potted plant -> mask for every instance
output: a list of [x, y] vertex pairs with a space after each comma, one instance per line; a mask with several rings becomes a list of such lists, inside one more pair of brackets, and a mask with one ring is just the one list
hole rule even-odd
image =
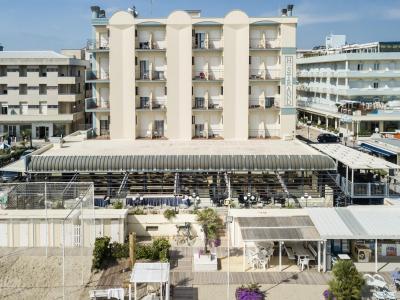
[[211, 208], [207, 208], [205, 209], [197, 212], [197, 221], [201, 227], [204, 233], [204, 253], [208, 253], [207, 245], [208, 245], [210, 240], [216, 240], [218, 237], [219, 229], [220, 231], [223, 227], [222, 221], [215, 210]]
[[260, 286], [256, 283], [254, 283], [246, 286], [244, 285], [236, 289], [235, 296], [236, 300], [264, 300], [265, 298], [265, 294], [264, 292], [260, 290]]
[[331, 298], [326, 299], [339, 299], [337, 300], [345, 299], [352, 300], [361, 299], [361, 289], [364, 283], [364, 280], [362, 276], [358, 271], [351, 260], [339, 260], [334, 266], [332, 271], [333, 273], [333, 279], [329, 283], [329, 290], [331, 294]]

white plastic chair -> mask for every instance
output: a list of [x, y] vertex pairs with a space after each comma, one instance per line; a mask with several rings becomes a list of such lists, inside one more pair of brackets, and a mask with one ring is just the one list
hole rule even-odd
[[302, 272], [306, 266], [308, 270], [309, 268], [309, 260], [310, 262], [309, 258], [304, 258], [300, 260], [301, 270]]
[[380, 291], [377, 291], [373, 292], [373, 297], [378, 300], [385, 300], [386, 298], [385, 293]]

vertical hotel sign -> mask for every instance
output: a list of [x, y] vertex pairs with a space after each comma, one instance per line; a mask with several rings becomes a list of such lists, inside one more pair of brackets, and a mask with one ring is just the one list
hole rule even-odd
[[293, 56], [285, 56], [285, 105], [288, 106], [293, 106]]

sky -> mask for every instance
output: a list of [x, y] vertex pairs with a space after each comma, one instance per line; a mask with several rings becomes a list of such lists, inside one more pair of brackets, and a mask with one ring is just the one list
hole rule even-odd
[[240, 9], [244, 11], [250, 16], [258, 17], [263, 16], [277, 16], [281, 8], [290, 3], [295, 5], [294, 15], [299, 17], [297, 40], [297, 47], [302, 50], [318, 45], [324, 44], [325, 36], [331, 33], [336, 34], [346, 34], [349, 43], [360, 43], [376, 41], [387, 41], [400, 40], [400, 0], [250, 0], [125, 0], [0, 0], [0, 42], [6, 50], [55, 50], [77, 48], [83, 48], [91, 34], [90, 18], [91, 18], [90, 6], [97, 5], [106, 10], [107, 16], [118, 10], [123, 10], [135, 5], [141, 17], [165, 17], [175, 9], [200, 9], [204, 17], [219, 17], [223, 16], [232, 9]]

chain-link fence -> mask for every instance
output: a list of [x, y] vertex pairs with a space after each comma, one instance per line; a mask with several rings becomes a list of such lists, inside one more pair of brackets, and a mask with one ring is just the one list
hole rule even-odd
[[0, 272], [0, 297], [6, 297], [12, 299], [22, 298], [55, 299], [77, 299], [85, 292], [84, 287], [89, 281], [91, 274], [91, 257], [94, 245], [95, 233], [94, 188], [92, 183], [52, 183], [24, 183], [0, 185], [0, 266], [4, 268], [4, 272]]

